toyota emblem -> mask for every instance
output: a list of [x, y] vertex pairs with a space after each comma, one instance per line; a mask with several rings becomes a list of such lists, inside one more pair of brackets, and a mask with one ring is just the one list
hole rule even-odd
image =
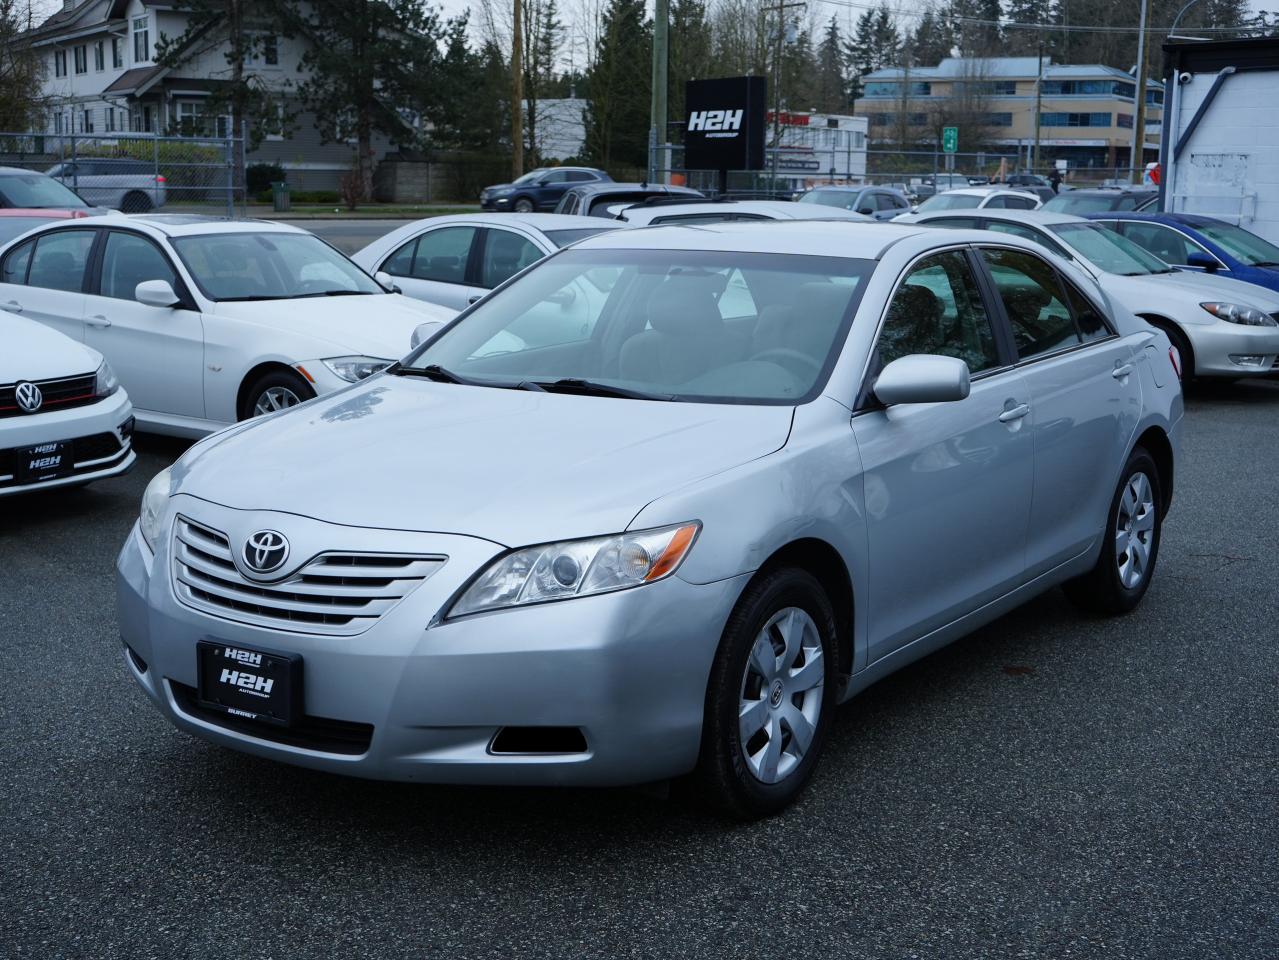
[[265, 574], [278, 570], [285, 562], [289, 553], [289, 543], [282, 533], [272, 530], [259, 530], [248, 537], [243, 548], [243, 559], [248, 568], [256, 573]]
[[36, 384], [28, 381], [20, 381], [15, 386], [15, 397], [18, 407], [24, 412], [29, 414], [37, 412], [41, 408], [43, 401], [42, 392]]

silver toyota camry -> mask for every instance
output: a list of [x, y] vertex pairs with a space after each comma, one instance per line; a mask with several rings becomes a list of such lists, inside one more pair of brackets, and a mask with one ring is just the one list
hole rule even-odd
[[839, 701], [1057, 584], [1088, 611], [1121, 615], [1139, 604], [1152, 578], [1173, 486], [1182, 414], [1181, 389], [1167, 337], [1119, 307], [1073, 265], [1025, 239], [978, 231], [803, 221], [658, 228], [603, 234], [547, 258], [498, 289], [383, 373], [282, 413], [237, 425], [201, 441], [151, 482], [117, 565], [126, 668], [168, 719], [183, 730], [233, 749], [317, 769], [376, 778], [453, 783], [610, 785], [681, 778], [710, 804], [736, 817], [762, 816], [788, 804], [811, 776]]

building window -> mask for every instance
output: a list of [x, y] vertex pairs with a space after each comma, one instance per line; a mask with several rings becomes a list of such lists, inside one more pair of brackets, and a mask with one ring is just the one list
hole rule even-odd
[[79, 45], [73, 48], [74, 60], [74, 70], [77, 75], [85, 74], [88, 70], [87, 49], [85, 45]]
[[94, 68], [96, 72], [102, 72], [105, 68], [105, 45], [103, 41], [97, 41], [94, 46]]
[[895, 115], [887, 113], [873, 113], [869, 115], [869, 124], [872, 126], [887, 126], [894, 122]]
[[1147, 90], [1146, 101], [1147, 105], [1162, 105], [1164, 101], [1163, 90]]
[[104, 109], [104, 132], [113, 132], [115, 129], [115, 112], [114, 108], [108, 107]]
[[148, 17], [138, 17], [133, 20], [133, 58], [135, 63], [141, 63], [148, 62], [151, 58], [151, 48], [149, 38]]
[[908, 119], [909, 126], [927, 126], [929, 119], [928, 114], [924, 113], [910, 113]]
[[996, 112], [987, 114], [985, 120], [986, 125], [992, 127], [1012, 127], [1012, 112]]
[[65, 77], [67, 74], [67, 59], [65, 50], [57, 50], [54, 54], [54, 71], [56, 77]]
[[87, 108], [83, 110], [82, 127], [83, 132], [90, 133], [94, 133], [94, 110]]
[[1110, 127], [1112, 123], [1112, 115], [1108, 113], [1075, 113], [1055, 112], [1042, 114], [1041, 119], [1041, 126], [1056, 127]]
[[63, 131], [63, 117], [60, 111], [54, 114], [54, 132], [60, 135]]
[[112, 55], [112, 65], [114, 69], [120, 69], [124, 67], [123, 50], [123, 45], [121, 37], [112, 37], [111, 41]]
[[898, 83], [894, 82], [878, 81], [873, 81], [865, 84], [863, 88], [863, 97], [894, 97], [898, 95], [900, 87]]
[[278, 47], [278, 42], [277, 37], [273, 34], [263, 36], [262, 45], [262, 58], [265, 65], [271, 66], [275, 66], [279, 64]]
[[980, 96], [1016, 96], [1016, 81], [980, 81], [970, 82], [965, 85], [970, 87], [973, 94]]
[[1125, 129], [1132, 129], [1134, 125], [1134, 120], [1133, 115], [1124, 113], [1116, 113], [1116, 126]]

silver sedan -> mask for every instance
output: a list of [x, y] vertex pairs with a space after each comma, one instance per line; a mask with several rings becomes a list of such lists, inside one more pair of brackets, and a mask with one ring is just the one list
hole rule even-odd
[[[1113, 305], [1072, 266], [1022, 238], [894, 225], [795, 222], [667, 227], [602, 234], [549, 257], [472, 308], [384, 373], [277, 415], [242, 424], [200, 442], [151, 482], [117, 565], [126, 668], [171, 723], [231, 749], [330, 772], [424, 782], [609, 785], [683, 777], [712, 806], [738, 817], [764, 816], [789, 804], [812, 775], [839, 701], [1058, 584], [1076, 604], [1112, 616], [1133, 610], [1151, 583], [1172, 492], [1183, 410], [1167, 338]], [[584, 321], [564, 304], [600, 304]]]

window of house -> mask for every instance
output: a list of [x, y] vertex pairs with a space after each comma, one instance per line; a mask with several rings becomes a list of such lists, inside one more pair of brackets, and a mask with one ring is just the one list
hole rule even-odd
[[94, 45], [94, 68], [96, 72], [102, 72], [105, 68], [105, 45], [104, 41], [97, 41]]
[[56, 77], [65, 77], [67, 74], [67, 62], [65, 50], [58, 50], [54, 52], [54, 72]]
[[997, 112], [995, 113], [990, 113], [986, 115], [986, 125], [994, 127], [1012, 127], [1012, 112]]
[[104, 131], [111, 132], [115, 131], [115, 109], [109, 107], [104, 109]]
[[146, 16], [135, 18], [132, 23], [133, 31], [133, 58], [135, 63], [145, 63], [151, 59], [151, 47], [149, 37], [149, 22]]
[[94, 110], [87, 108], [83, 110], [82, 125], [83, 132], [90, 133], [94, 133]]
[[88, 69], [87, 46], [83, 45], [79, 45], [73, 48], [74, 62], [74, 69], [76, 74], [79, 75], [87, 73]]
[[120, 69], [124, 67], [123, 50], [123, 43], [120, 37], [111, 37], [112, 61], [112, 65], [113, 69]]
[[270, 66], [276, 66], [279, 62], [278, 42], [277, 37], [273, 34], [263, 36], [262, 47], [262, 59], [264, 64]]

